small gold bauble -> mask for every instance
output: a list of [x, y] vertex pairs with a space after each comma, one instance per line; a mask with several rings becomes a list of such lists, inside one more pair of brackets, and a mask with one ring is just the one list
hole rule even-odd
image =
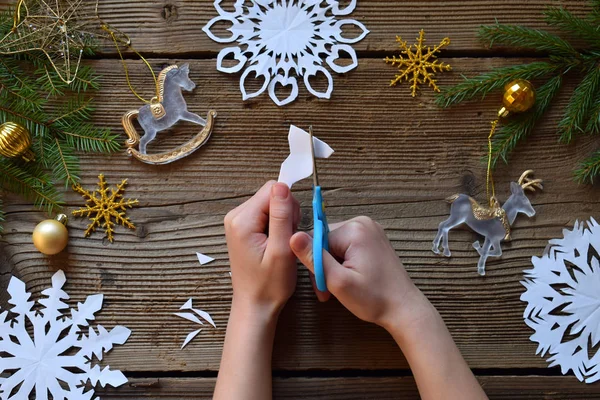
[[34, 160], [34, 153], [30, 150], [31, 142], [31, 137], [29, 131], [21, 125], [13, 122], [4, 122], [0, 127], [0, 154], [9, 158], [21, 156], [26, 161]]
[[499, 116], [503, 117], [507, 116], [510, 112], [523, 112], [529, 110], [534, 105], [536, 97], [534, 86], [529, 81], [521, 79], [510, 81], [504, 88], [503, 99], [503, 108], [498, 112]]
[[60, 214], [54, 219], [50, 219], [40, 222], [34, 229], [32, 237], [35, 247], [42, 253], [48, 255], [53, 255], [59, 253], [67, 246], [68, 240], [68, 232], [66, 227], [67, 219], [66, 214]]

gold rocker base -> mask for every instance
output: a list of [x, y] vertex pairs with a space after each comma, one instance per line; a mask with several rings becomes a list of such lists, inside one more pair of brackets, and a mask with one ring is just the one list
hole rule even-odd
[[214, 120], [217, 114], [215, 110], [210, 110], [207, 115], [206, 124], [200, 133], [187, 142], [177, 147], [171, 151], [153, 154], [142, 154], [134, 147], [139, 143], [140, 137], [133, 123], [139, 113], [138, 110], [133, 110], [126, 113], [122, 118], [122, 124], [128, 137], [126, 144], [128, 154], [145, 163], [156, 165], [167, 164], [182, 158], [192, 153], [207, 142], [211, 135], [214, 124]]

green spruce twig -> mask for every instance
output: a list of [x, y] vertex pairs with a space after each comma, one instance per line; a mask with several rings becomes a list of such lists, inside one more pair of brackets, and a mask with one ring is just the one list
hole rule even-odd
[[[536, 124], [549, 109], [553, 100], [561, 88], [565, 75], [570, 74], [581, 78], [573, 92], [557, 128], [559, 140], [565, 143], [572, 142], [579, 135], [586, 133], [600, 133], [600, 0], [593, 0], [591, 13], [584, 17], [576, 16], [563, 8], [549, 7], [545, 13], [545, 20], [551, 26], [557, 27], [568, 36], [582, 39], [588, 46], [584, 48], [570, 43], [566, 38], [546, 31], [514, 25], [497, 24], [480, 27], [480, 39], [489, 46], [498, 45], [534, 50], [548, 56], [546, 60], [498, 68], [475, 77], [466, 79], [462, 82], [452, 87], [444, 89], [436, 99], [436, 103], [442, 107], [448, 107], [468, 100], [484, 98], [492, 92], [499, 90], [514, 79], [543, 80], [537, 91], [537, 99], [533, 108], [522, 115], [515, 115], [503, 122], [493, 138], [492, 149], [493, 165], [500, 159], [506, 162], [510, 154], [533, 130]], [[575, 173], [576, 181], [590, 183], [600, 172], [600, 153], [596, 152], [582, 163]]]
[[[28, 129], [32, 137], [32, 149], [37, 157], [35, 161], [25, 162], [17, 158], [0, 158], [0, 189], [20, 195], [33, 202], [34, 206], [50, 213], [59, 210], [62, 203], [62, 197], [56, 185], [70, 186], [78, 183], [80, 170], [79, 153], [88, 152], [110, 153], [119, 150], [118, 135], [111, 133], [109, 129], [96, 126], [90, 122], [94, 108], [90, 93], [98, 88], [98, 77], [90, 66], [80, 66], [77, 76], [71, 84], [67, 84], [62, 80], [51, 66], [47, 58], [40, 53], [31, 52], [13, 56], [1, 56], [0, 61], [0, 124], [9, 121], [21, 124]], [[0, 13], [0, 38], [12, 27], [12, 12]], [[3, 214], [0, 205], [0, 223]], [[91, 54], [91, 49], [87, 49], [85, 54]]]

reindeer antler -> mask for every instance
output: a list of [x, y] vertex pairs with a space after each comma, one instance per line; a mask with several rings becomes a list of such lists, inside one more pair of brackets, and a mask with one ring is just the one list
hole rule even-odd
[[539, 190], [543, 190], [542, 179], [533, 179], [529, 178], [529, 175], [533, 174], [534, 170], [525, 170], [521, 176], [518, 181], [518, 184], [525, 190], [535, 191], [537, 187]]

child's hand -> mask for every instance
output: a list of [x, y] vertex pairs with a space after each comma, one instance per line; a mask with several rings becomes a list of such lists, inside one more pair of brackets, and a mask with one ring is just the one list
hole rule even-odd
[[[403, 309], [409, 309], [417, 305], [412, 300], [427, 301], [411, 281], [380, 225], [366, 217], [358, 217], [343, 223], [332, 230], [329, 235], [330, 253], [324, 252], [323, 256], [324, 270], [328, 289], [345, 307], [358, 317], [366, 321], [373, 322], [386, 328], [397, 319]], [[313, 272], [312, 238], [306, 233], [298, 232], [291, 239], [290, 246], [302, 263]], [[326, 297], [322, 294], [316, 293], [322, 301]]]
[[224, 222], [232, 274], [234, 299], [236, 303], [259, 308], [275, 313], [279, 311], [294, 292], [297, 278], [296, 258], [289, 246], [290, 239], [296, 229], [300, 216], [299, 204], [293, 197], [288, 187], [284, 184], [271, 181], [265, 184], [253, 197], [226, 215]]

